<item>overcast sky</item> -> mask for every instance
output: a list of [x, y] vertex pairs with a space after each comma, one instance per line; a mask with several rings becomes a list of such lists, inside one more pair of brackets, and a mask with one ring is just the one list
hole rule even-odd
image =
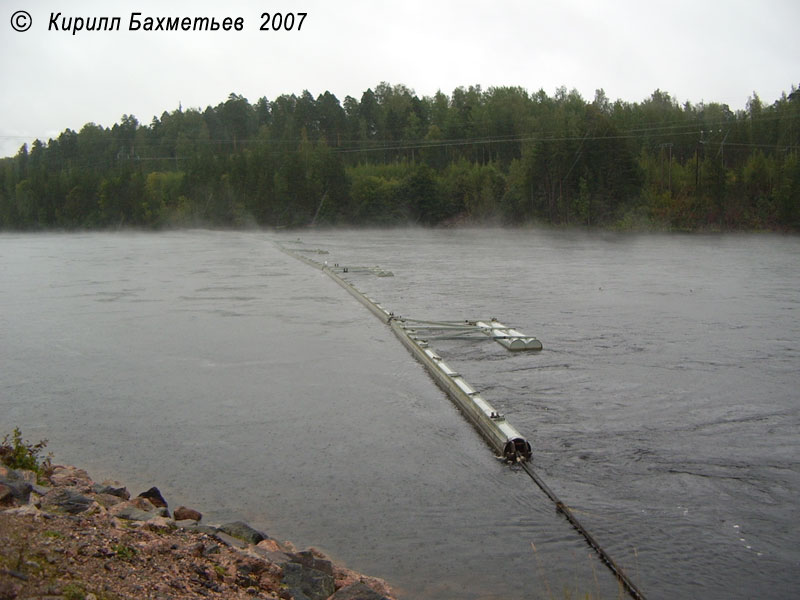
[[[800, 82], [800, 46], [797, 42], [800, 8], [799, 0], [670, 0], [662, 3], [645, 0], [483, 0], [422, 0], [184, 1], [0, 0], [0, 54], [2, 58], [2, 95], [0, 101], [0, 156], [14, 155], [23, 143], [55, 137], [66, 128], [78, 130], [89, 121], [109, 128], [124, 114], [134, 114], [143, 124], [179, 106], [202, 109], [223, 102], [232, 91], [253, 101], [309, 90], [315, 97], [327, 90], [343, 101], [346, 95], [357, 97], [382, 81], [409, 86], [421, 97], [463, 86], [520, 86], [534, 93], [542, 88], [551, 96], [560, 85], [576, 89], [590, 102], [596, 89], [603, 88], [610, 100], [643, 101], [656, 89], [668, 92], [681, 103], [719, 102], [742, 110], [754, 91], [769, 105]], [[133, 11], [149, 17], [242, 16], [245, 30], [226, 32], [132, 32], [127, 29]], [[51, 12], [66, 17], [121, 17], [120, 31], [48, 31]], [[307, 12], [301, 31], [260, 32], [262, 12]], [[31, 29], [19, 33], [12, 28], [12, 14], [25, 9], [33, 19]]]

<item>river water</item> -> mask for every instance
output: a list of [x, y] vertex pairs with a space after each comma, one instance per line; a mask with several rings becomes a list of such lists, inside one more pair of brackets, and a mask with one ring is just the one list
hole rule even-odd
[[[120, 478], [136, 493], [156, 484], [171, 504], [198, 507], [209, 523], [242, 519], [276, 537], [319, 547], [352, 568], [388, 579], [406, 600], [470, 600], [624, 596], [613, 577], [524, 472], [503, 465], [391, 332], [326, 275], [278, 251], [275, 240], [322, 260], [351, 266], [350, 281], [394, 312], [411, 318], [452, 320], [494, 318], [543, 340], [541, 353], [509, 353], [490, 340], [434, 342], [436, 349], [533, 444], [535, 469], [649, 598], [787, 598], [800, 590], [800, 352], [800, 238], [774, 235], [642, 235], [529, 230], [461, 230], [317, 231], [296, 233], [187, 231], [160, 233], [0, 234], [0, 426], [5, 434], [18, 424], [28, 440], [47, 438], [57, 461], [85, 466], [95, 479]], [[376, 265], [395, 275], [383, 278], [354, 267]]]

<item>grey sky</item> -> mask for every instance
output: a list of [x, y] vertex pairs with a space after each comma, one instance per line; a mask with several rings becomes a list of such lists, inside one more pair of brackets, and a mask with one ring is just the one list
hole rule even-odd
[[[382, 82], [407, 85], [421, 97], [479, 83], [484, 88], [510, 84], [552, 95], [559, 86], [576, 89], [589, 101], [600, 87], [611, 100], [644, 101], [656, 88], [668, 92], [681, 103], [720, 102], [741, 110], [754, 91], [769, 105], [800, 82], [800, 52], [796, 43], [796, 29], [800, 21], [800, 3], [795, 0], [672, 0], [666, 3], [643, 0], [500, 0], [492, 3], [467, 0], [342, 1], [151, 1], [147, 0], [95, 1], [0, 0], [0, 52], [3, 58], [0, 104], [0, 156], [12, 155], [26, 142], [54, 137], [67, 128], [79, 130], [87, 121], [110, 127], [124, 114], [134, 114], [143, 124], [179, 106], [201, 108], [224, 101], [232, 91], [252, 101], [309, 90], [315, 97], [328, 89], [342, 101]], [[132, 12], [154, 17], [243, 16], [245, 27], [242, 32], [129, 32], [128, 23]], [[47, 31], [51, 12], [67, 17], [121, 17], [120, 31]], [[301, 31], [264, 32], [259, 30], [264, 12], [308, 12]], [[11, 28], [11, 15], [18, 10], [28, 10], [34, 23], [29, 31], [19, 33]]]

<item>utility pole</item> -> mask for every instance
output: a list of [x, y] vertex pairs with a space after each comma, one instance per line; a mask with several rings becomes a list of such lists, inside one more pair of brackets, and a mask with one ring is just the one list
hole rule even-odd
[[721, 165], [724, 169], [724, 144], [729, 134], [729, 130], [725, 135], [721, 143], [719, 152], [718, 153], [721, 157]]
[[[668, 177], [668, 189], [671, 196], [671, 171], [672, 155], [672, 151], [673, 143], [664, 143], [659, 146], [662, 150], [666, 147], [669, 151]], [[661, 176], [663, 179], [663, 165], [662, 168], [662, 172]], [[662, 166], [663, 164], [663, 158], [662, 160]]]
[[704, 140], [704, 132], [705, 131], [701, 130], [699, 143], [696, 149], [696, 184], [695, 188], [696, 190], [696, 194], [699, 198], [700, 186], [700, 178], [699, 159], [699, 155], [700, 145], [705, 146], [706, 140]]
[[672, 154], [672, 150], [673, 144], [669, 142], [669, 157], [668, 178], [668, 187], [670, 195], [671, 195], [671, 172]]

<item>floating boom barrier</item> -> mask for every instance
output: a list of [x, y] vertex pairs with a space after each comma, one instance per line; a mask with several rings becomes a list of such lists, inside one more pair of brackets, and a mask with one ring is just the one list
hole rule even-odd
[[324, 272], [372, 312], [376, 317], [389, 326], [414, 357], [422, 363], [436, 382], [448, 395], [479, 431], [494, 450], [505, 460], [511, 462], [522, 462], [530, 459], [532, 452], [530, 443], [486, 400], [432, 349], [424, 332], [440, 331], [464, 335], [480, 333], [491, 337], [509, 349], [541, 349], [543, 345], [538, 340], [524, 335], [492, 319], [487, 322], [467, 321], [458, 323], [410, 320], [397, 316], [375, 300], [365, 295], [338, 273], [348, 273], [350, 269], [336, 265], [330, 268], [326, 263], [320, 263], [278, 244], [282, 251]]
[[477, 333], [488, 336], [511, 351], [542, 350], [542, 343], [537, 339], [523, 334], [492, 319], [485, 321], [421, 321], [399, 317], [362, 292], [338, 274], [349, 272], [347, 267], [330, 267], [276, 243], [277, 247], [285, 253], [327, 274], [383, 322], [388, 325], [407, 348], [426, 368], [440, 387], [444, 390], [495, 450], [507, 462], [520, 463], [523, 469], [554, 504], [556, 508], [583, 537], [634, 600], [645, 600], [645, 596], [621, 568], [582, 525], [572, 511], [546, 484], [531, 466], [532, 449], [529, 442], [469, 384], [440, 357], [428, 344], [429, 339], [463, 339]]

